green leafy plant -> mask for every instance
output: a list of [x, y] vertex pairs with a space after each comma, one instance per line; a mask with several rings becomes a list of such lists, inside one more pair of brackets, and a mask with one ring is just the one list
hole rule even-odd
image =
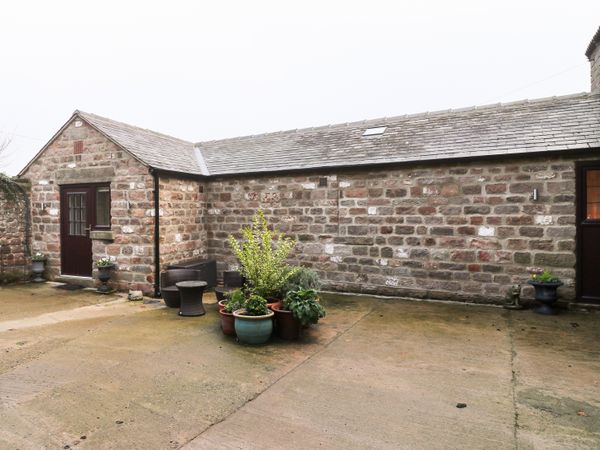
[[46, 255], [40, 252], [36, 252], [31, 258], [32, 261], [38, 262], [42, 261], [46, 261], [47, 258]]
[[296, 268], [295, 272], [288, 278], [282, 289], [281, 294], [283, 298], [288, 292], [303, 289], [312, 289], [318, 291], [321, 287], [319, 276], [315, 270], [302, 266]]
[[542, 274], [532, 274], [531, 278], [532, 278], [533, 281], [544, 283], [560, 283], [561, 281], [558, 277], [554, 276], [549, 270], [544, 270]]
[[96, 266], [100, 268], [101, 267], [110, 267], [114, 265], [114, 262], [107, 257], [102, 257], [96, 261]]
[[267, 300], [260, 296], [255, 294], [251, 294], [244, 304], [245, 314], [243, 315], [254, 316], [260, 316], [268, 314]]
[[298, 270], [289, 266], [284, 262], [296, 244], [295, 240], [285, 236], [282, 232], [271, 230], [262, 210], [259, 209], [253, 217], [251, 226], [241, 228], [242, 239], [240, 243], [232, 234], [228, 238], [230, 246], [241, 264], [241, 272], [245, 277], [250, 288], [254, 293], [268, 299], [277, 296], [288, 279]]
[[291, 311], [294, 317], [304, 326], [317, 323], [319, 319], [325, 317], [326, 311], [320, 303], [317, 292], [313, 289], [302, 289], [288, 292], [282, 303], [282, 308], [285, 310]]
[[0, 285], [9, 284], [14, 283], [21, 280], [22, 279], [22, 275], [16, 272], [0, 272]]
[[224, 309], [225, 312], [230, 313], [239, 309], [243, 308], [246, 300], [244, 293], [240, 288], [235, 290], [231, 291], [226, 294], [227, 300]]

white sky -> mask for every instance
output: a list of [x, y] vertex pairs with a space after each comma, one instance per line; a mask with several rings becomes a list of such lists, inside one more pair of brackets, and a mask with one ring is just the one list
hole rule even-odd
[[16, 174], [68, 118], [76, 108], [190, 140], [196, 141], [419, 112], [589, 91], [589, 64], [583, 53], [600, 23], [600, 0], [396, 1], [365, 0], [319, 1], [93, 1], [19, 1], [0, 2], [0, 139], [13, 138], [8, 152], [0, 162], [0, 171]]

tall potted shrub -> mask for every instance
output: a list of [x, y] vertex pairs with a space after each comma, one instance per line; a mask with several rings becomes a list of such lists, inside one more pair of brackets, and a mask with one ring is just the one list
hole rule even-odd
[[233, 252], [239, 260], [241, 267], [241, 271], [246, 280], [249, 289], [254, 293], [272, 302], [276, 300], [287, 280], [296, 272], [297, 268], [293, 268], [286, 264], [285, 260], [296, 245], [296, 241], [275, 230], [271, 230], [262, 210], [260, 208], [253, 216], [251, 226], [241, 228], [242, 241], [238, 241], [232, 234], [228, 239]]
[[234, 324], [236, 334], [240, 342], [251, 344], [262, 344], [268, 341], [272, 333], [273, 327], [273, 323], [272, 318], [275, 313], [267, 308], [267, 301], [262, 297], [253, 293], [245, 302], [243, 308], [233, 312], [235, 321]]

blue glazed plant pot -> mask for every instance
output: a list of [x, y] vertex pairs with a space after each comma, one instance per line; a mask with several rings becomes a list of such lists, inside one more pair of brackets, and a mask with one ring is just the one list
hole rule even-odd
[[254, 316], [244, 315], [245, 311], [244, 308], [233, 312], [235, 322], [234, 327], [239, 341], [243, 343], [255, 345], [259, 344], [263, 344], [267, 342], [271, 336], [273, 329], [273, 319], [274, 313], [270, 310], [266, 315]]

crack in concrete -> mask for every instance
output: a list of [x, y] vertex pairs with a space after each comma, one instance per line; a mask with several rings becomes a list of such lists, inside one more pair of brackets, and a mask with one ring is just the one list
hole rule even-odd
[[511, 312], [507, 310], [507, 326], [510, 348], [511, 385], [510, 383], [511, 390], [512, 402], [514, 414], [513, 423], [513, 432], [514, 446], [515, 450], [518, 450], [518, 440], [519, 418], [517, 403], [516, 384], [517, 386], [517, 375], [515, 365], [516, 350], [514, 343], [514, 326]]
[[257, 398], [269, 390], [285, 377], [294, 372], [318, 355], [327, 350], [329, 346], [336, 342], [340, 338], [346, 334], [351, 330], [359, 323], [374, 312], [374, 308], [372, 305], [371, 309], [366, 312], [355, 321], [345, 330], [337, 334], [319, 350], [308, 357], [273, 381], [270, 385], [243, 403], [241, 405], [219, 420], [213, 423], [201, 432], [188, 440], [178, 447], [179, 449], [183, 448], [218, 424], [226, 420], [238, 411]]

